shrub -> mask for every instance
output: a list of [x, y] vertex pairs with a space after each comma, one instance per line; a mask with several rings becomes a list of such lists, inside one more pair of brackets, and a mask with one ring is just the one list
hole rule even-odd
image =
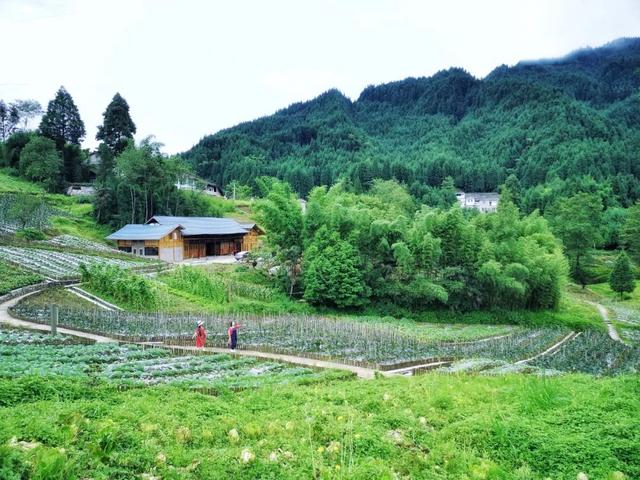
[[215, 301], [219, 303], [223, 303], [228, 301], [227, 289], [223, 281], [201, 269], [185, 266], [181, 266], [168, 274], [164, 280], [170, 287]]
[[0, 295], [6, 294], [12, 290], [40, 282], [44, 279], [41, 275], [34, 273], [28, 272], [17, 267], [0, 261]]
[[95, 264], [90, 266], [82, 265], [80, 267], [83, 282], [87, 284], [98, 293], [106, 295], [137, 310], [147, 310], [157, 308], [160, 303], [160, 297], [150, 281], [140, 275], [114, 265]]
[[16, 236], [23, 239], [32, 241], [37, 240], [46, 240], [47, 236], [42, 231], [35, 228], [24, 228], [16, 232]]

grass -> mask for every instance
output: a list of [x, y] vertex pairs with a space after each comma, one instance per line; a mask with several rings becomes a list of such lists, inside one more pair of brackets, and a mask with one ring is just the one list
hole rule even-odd
[[221, 391], [218, 396], [209, 396], [164, 386], [123, 391], [98, 380], [59, 379], [31, 377], [0, 381], [0, 477], [7, 478], [75, 478], [118, 479], [147, 477], [191, 479], [204, 478], [258, 478], [389, 479], [393, 478], [458, 479], [544, 479], [573, 480], [582, 472], [592, 479], [631, 479], [640, 477], [640, 398], [640, 377], [634, 376], [600, 379], [575, 374], [551, 379], [520, 376], [486, 377], [429, 374], [421, 377], [323, 383], [310, 385], [277, 385], [234, 393]]
[[96, 305], [78, 296], [66, 289], [61, 287], [54, 287], [30, 295], [21, 301], [26, 304], [34, 306], [47, 306], [53, 304], [69, 308], [88, 309], [95, 309]]
[[11, 175], [4, 170], [0, 169], [0, 193], [19, 193], [36, 195], [46, 200], [47, 204], [59, 210], [65, 214], [61, 216], [53, 216], [51, 220], [52, 228], [48, 233], [54, 235], [67, 234], [85, 238], [105, 243], [105, 237], [112, 233], [110, 228], [97, 224], [92, 215], [94, 207], [84, 199], [58, 194], [49, 194], [36, 184]]
[[[450, 310], [438, 310], [414, 312], [398, 310], [396, 315], [403, 315], [413, 319], [418, 322], [454, 324], [509, 325], [515, 325], [531, 327], [565, 327], [579, 330], [603, 328], [601, 319], [595, 307], [586, 303], [568, 289], [563, 296], [557, 309], [536, 311], [526, 310], [480, 310], [468, 312], [458, 312]], [[377, 310], [371, 308], [370, 313], [375, 314]], [[388, 314], [388, 310], [383, 310], [383, 313]]]
[[[585, 266], [588, 284], [592, 284], [606, 282], [608, 281], [619, 253], [617, 250], [595, 250]], [[638, 267], [634, 267], [636, 277], [640, 277], [640, 270]]]
[[102, 243], [109, 243], [104, 239], [112, 232], [111, 228], [97, 223], [93, 216], [93, 205], [84, 199], [62, 195], [57, 195], [51, 194], [46, 197], [48, 203], [67, 214], [63, 216], [55, 216], [51, 218], [52, 228], [52, 234], [58, 235], [62, 234], [66, 234], [84, 238]]
[[613, 302], [629, 308], [640, 309], [640, 289], [636, 287], [634, 291], [630, 293], [625, 293], [621, 299], [619, 294], [611, 290], [611, 289], [608, 283], [601, 283], [597, 284], [593, 284], [588, 287], [591, 291], [611, 302]]
[[0, 169], [0, 193], [20, 193], [41, 194], [45, 193], [44, 189], [36, 184], [11, 175], [7, 173], [6, 169]]
[[4, 295], [12, 290], [37, 283], [43, 280], [42, 276], [36, 273], [31, 272], [5, 262], [0, 261], [0, 295]]

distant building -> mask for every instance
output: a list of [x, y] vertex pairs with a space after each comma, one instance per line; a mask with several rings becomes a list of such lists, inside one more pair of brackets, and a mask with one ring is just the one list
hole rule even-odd
[[462, 208], [473, 208], [484, 213], [496, 212], [500, 197], [499, 193], [492, 192], [486, 193], [474, 192], [466, 193], [462, 191], [456, 192], [456, 197]]
[[222, 189], [214, 183], [204, 182], [200, 180], [195, 177], [185, 177], [177, 181], [175, 185], [178, 189], [182, 190], [201, 191], [201, 192], [212, 196], [216, 196], [220, 197], [224, 196]]
[[89, 166], [96, 167], [101, 163], [101, 159], [100, 155], [98, 151], [92, 151], [94, 152], [90, 152], [86, 160], [86, 162]]
[[185, 259], [212, 256], [230, 255], [239, 251], [246, 251], [254, 249], [258, 243], [258, 237], [265, 232], [253, 223], [240, 223], [230, 218], [154, 216], [145, 224], [128, 224], [106, 238], [116, 241], [119, 250], [147, 257], [153, 257], [169, 262], [180, 262]]
[[70, 184], [65, 193], [70, 196], [90, 196], [95, 194], [95, 190], [93, 184]]

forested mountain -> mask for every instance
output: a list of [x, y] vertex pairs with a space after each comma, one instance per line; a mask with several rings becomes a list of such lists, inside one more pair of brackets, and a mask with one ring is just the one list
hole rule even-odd
[[355, 191], [365, 190], [374, 178], [396, 179], [408, 185], [412, 194], [422, 200], [449, 175], [457, 187], [469, 191], [493, 191], [513, 173], [522, 185], [522, 207], [526, 210], [545, 207], [559, 195], [570, 195], [578, 191], [600, 191], [606, 204], [628, 206], [640, 197], [640, 39], [621, 39], [596, 49], [584, 49], [559, 59], [521, 62], [514, 66], [500, 66], [481, 80], [456, 67], [425, 78], [412, 78], [366, 88], [355, 102], [333, 89], [308, 102], [294, 104], [274, 114], [209, 135], [183, 155], [200, 175], [224, 186], [233, 180], [250, 186], [259, 175], [271, 175], [288, 181], [300, 195], [306, 195], [314, 185], [330, 185], [340, 178], [349, 178]]

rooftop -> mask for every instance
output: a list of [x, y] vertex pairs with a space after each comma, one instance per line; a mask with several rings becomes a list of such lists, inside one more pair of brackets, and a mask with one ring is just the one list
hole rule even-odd
[[165, 225], [153, 224], [154, 225], [127, 224], [119, 230], [108, 236], [107, 239], [112, 240], [158, 240], [166, 236], [175, 230], [183, 227], [178, 224], [169, 224]]
[[490, 200], [497, 200], [500, 198], [500, 194], [495, 192], [468, 192], [464, 194], [467, 200], [474, 197], [477, 201]]
[[165, 225], [179, 225], [183, 227], [182, 232], [183, 236], [211, 235], [235, 235], [246, 234], [248, 229], [233, 219], [213, 217], [187, 217], [165, 216], [153, 216], [147, 223], [148, 227], [154, 224]]

